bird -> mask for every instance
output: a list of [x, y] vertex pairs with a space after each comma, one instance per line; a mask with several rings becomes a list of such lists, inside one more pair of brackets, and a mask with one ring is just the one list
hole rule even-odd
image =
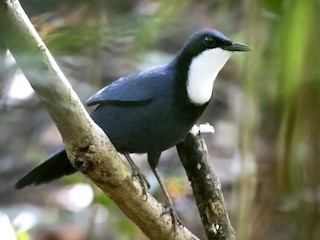
[[[147, 153], [149, 164], [155, 176], [166, 199], [165, 212], [170, 213], [174, 225], [181, 223], [174, 210], [172, 201], [163, 183], [157, 168], [161, 153], [181, 142], [199, 118], [208, 105], [212, 96], [214, 82], [219, 72], [233, 53], [238, 51], [243, 52], [253, 50], [247, 45], [232, 41], [218, 30], [212, 29], [204, 29], [190, 36], [170, 62], [164, 65], [154, 67], [122, 77], [103, 88], [87, 100], [86, 106], [97, 106], [90, 115], [97, 125], [101, 127], [117, 150], [125, 156], [131, 166], [133, 175], [137, 176], [145, 194], [150, 185], [146, 178], [141, 172], [130, 157], [130, 153]], [[37, 185], [51, 181], [66, 175], [72, 174], [77, 171], [69, 161], [65, 150], [61, 149], [28, 173], [16, 183], [15, 188], [20, 189], [32, 184]]]

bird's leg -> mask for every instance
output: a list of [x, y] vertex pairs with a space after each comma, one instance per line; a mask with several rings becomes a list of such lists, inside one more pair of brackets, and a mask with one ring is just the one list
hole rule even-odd
[[131, 158], [129, 154], [127, 153], [124, 154], [124, 155], [129, 163], [131, 167], [133, 176], [138, 178], [140, 184], [143, 190], [143, 193], [146, 197], [147, 195], [147, 189], [151, 188], [150, 187], [150, 184], [145, 176], [140, 170], [138, 167]]
[[162, 214], [169, 213], [172, 219], [172, 224], [175, 232], [176, 230], [177, 224], [182, 225], [181, 221], [175, 211], [173, 207], [173, 203], [165, 187], [157, 169], [152, 167], [151, 168], [153, 172], [156, 177], [162, 191], [165, 196], [166, 200], [166, 204], [164, 206], [165, 210]]
[[164, 184], [156, 167], [158, 163], [160, 156], [161, 153], [155, 154], [150, 154], [149, 152], [148, 156], [148, 160], [151, 168], [157, 180], [164, 195], [166, 199], [166, 203], [164, 206], [165, 210], [162, 214], [169, 213], [172, 219], [172, 223], [174, 231], [175, 233], [177, 225], [182, 225], [182, 223], [175, 211], [173, 207], [173, 203], [166, 189]]

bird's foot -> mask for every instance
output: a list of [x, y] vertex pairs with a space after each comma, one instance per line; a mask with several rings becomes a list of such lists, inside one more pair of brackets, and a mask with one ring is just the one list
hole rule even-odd
[[139, 182], [141, 186], [143, 191], [143, 196], [144, 194], [147, 198], [147, 190], [150, 189], [150, 184], [146, 177], [140, 170], [141, 169], [135, 168], [133, 168], [132, 171], [132, 175], [133, 177], [137, 177]]
[[126, 158], [131, 167], [132, 171], [132, 175], [133, 177], [137, 177], [142, 188], [143, 194], [144, 195], [146, 196], [146, 200], [148, 197], [147, 193], [147, 189], [151, 188], [150, 187], [150, 184], [145, 176], [140, 170], [138, 167], [133, 161], [128, 153], [125, 153], [124, 155]]
[[170, 214], [172, 220], [172, 224], [174, 232], [178, 231], [177, 230], [177, 226], [179, 225], [182, 226], [182, 223], [173, 207], [172, 203], [167, 203], [163, 205], [164, 209], [164, 212], [161, 214]]

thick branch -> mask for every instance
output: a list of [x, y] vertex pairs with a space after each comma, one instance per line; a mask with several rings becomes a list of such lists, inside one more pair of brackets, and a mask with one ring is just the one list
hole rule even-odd
[[186, 229], [178, 227], [177, 232], [173, 234], [171, 218], [167, 213], [162, 215], [163, 211], [162, 205], [149, 195], [147, 201], [142, 194], [142, 190], [139, 183], [132, 179], [131, 171], [125, 165], [112, 145], [103, 132], [91, 119], [65, 77], [37, 33], [17, 0], [0, 0], [0, 34], [2, 39], [15, 58], [15, 59], [54, 121], [62, 135], [68, 156], [71, 162], [114, 200], [114, 201], [133, 222], [151, 239], [198, 239]]
[[200, 134], [199, 128], [195, 126], [186, 137], [185, 140], [177, 145], [177, 149], [181, 160], [187, 173], [189, 181], [191, 181], [193, 191], [207, 237], [211, 240], [220, 240], [224, 239], [231, 240], [235, 240], [235, 234], [230, 222], [226, 208], [219, 180], [215, 174], [209, 157], [205, 143]]

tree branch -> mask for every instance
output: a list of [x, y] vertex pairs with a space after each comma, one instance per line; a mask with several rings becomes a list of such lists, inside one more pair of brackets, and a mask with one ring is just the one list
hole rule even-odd
[[205, 143], [201, 135], [198, 127], [194, 126], [190, 133], [186, 136], [185, 140], [177, 145], [177, 149], [182, 163], [187, 173], [189, 181], [191, 181], [191, 184], [198, 208], [207, 237], [211, 240], [220, 240], [224, 239], [231, 240], [235, 240], [235, 233], [231, 225], [226, 208], [219, 180], [215, 174], [207, 150]]
[[133, 179], [131, 172], [124, 163], [104, 133], [91, 119], [67, 80], [61, 71], [24, 12], [18, 0], [0, 0], [0, 35], [13, 56], [57, 126], [62, 136], [69, 159], [73, 165], [81, 171], [106, 193], [139, 228], [151, 239], [198, 239], [185, 228], [179, 226], [176, 233], [173, 232], [171, 217], [167, 214], [163, 214], [163, 207], [150, 194], [146, 200], [142, 193], [141, 187], [137, 180]]

